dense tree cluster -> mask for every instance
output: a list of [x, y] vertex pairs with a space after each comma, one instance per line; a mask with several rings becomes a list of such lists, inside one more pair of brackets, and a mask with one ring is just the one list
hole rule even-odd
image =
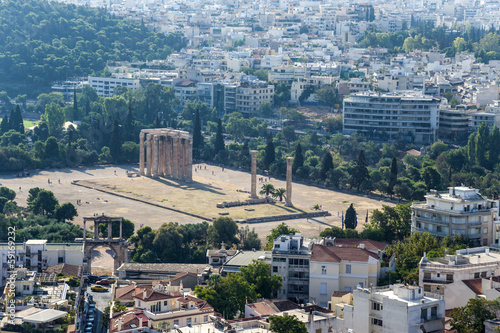
[[15, 1], [9, 0], [0, 3], [0, 74], [5, 84], [2, 89], [7, 90], [20, 85], [29, 85], [36, 89], [48, 86], [55, 81], [103, 71], [108, 61], [143, 61], [157, 59], [164, 59], [171, 53], [185, 46], [184, 38], [179, 34], [166, 35], [149, 31], [144, 24], [113, 17], [102, 9], [38, 0]]

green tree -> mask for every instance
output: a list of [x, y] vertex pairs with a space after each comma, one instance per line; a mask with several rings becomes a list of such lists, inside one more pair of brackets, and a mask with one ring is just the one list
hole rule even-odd
[[4, 134], [5, 133], [10, 130], [9, 125], [9, 119], [7, 114], [5, 114], [2, 120], [2, 122], [0, 126], [0, 135]]
[[65, 119], [64, 111], [61, 106], [53, 102], [45, 106], [45, 112], [42, 116], [40, 120], [47, 123], [50, 135], [57, 137], [60, 135]]
[[488, 301], [483, 298], [471, 298], [465, 306], [453, 309], [451, 313], [451, 326], [459, 332], [485, 332], [484, 321], [490, 319], [496, 318], [496, 311], [500, 310], [499, 301]]
[[307, 329], [304, 323], [298, 319], [295, 315], [285, 315], [281, 316], [269, 316], [270, 328], [271, 331], [277, 333], [308, 333]]
[[332, 156], [330, 152], [328, 150], [323, 158], [321, 165], [320, 175], [320, 179], [324, 181], [327, 178], [328, 172], [334, 168]]
[[479, 126], [477, 130], [476, 143], [476, 156], [478, 164], [483, 167], [488, 167], [487, 158], [488, 160], [488, 154], [490, 143], [490, 139], [489, 128], [486, 122], [482, 122]]
[[318, 89], [315, 93], [318, 98], [318, 100], [322, 103], [326, 104], [331, 107], [335, 107], [333, 106], [338, 103], [338, 96], [335, 87], [323, 87], [325, 88]]
[[54, 196], [53, 192], [45, 190], [40, 190], [35, 198], [32, 203], [30, 208], [34, 213], [44, 215], [49, 215], [49, 216], [54, 214], [57, 206], [58, 206], [58, 201]]
[[351, 176], [351, 187], [356, 187], [359, 192], [359, 190], [361, 185], [364, 181], [369, 179], [370, 177], [365, 158], [364, 152], [365, 151], [361, 150], [358, 155], [358, 157], [354, 165]]
[[271, 165], [275, 160], [275, 149], [273, 141], [273, 137], [271, 133], [269, 133], [265, 150], [264, 161], [264, 169], [269, 170], [269, 169]]
[[10, 119], [9, 120], [9, 128], [18, 132], [24, 134], [24, 126], [22, 114], [19, 105], [16, 105], [15, 109], [11, 111]]
[[252, 263], [245, 267], [245, 266], [240, 267], [241, 273], [246, 281], [251, 285], [255, 286], [255, 290], [259, 297], [268, 298], [277, 297], [277, 292], [282, 286], [282, 277], [278, 275], [271, 276], [271, 269], [270, 265], [262, 261], [257, 260], [253, 260]]
[[238, 227], [236, 223], [229, 217], [218, 217], [213, 221], [211, 226], [208, 229], [208, 242], [215, 246], [219, 246], [223, 241], [228, 247], [239, 242], [236, 236], [238, 231]]
[[258, 114], [262, 116], [263, 117], [268, 117], [272, 115], [273, 114], [273, 110], [272, 105], [270, 102], [266, 101], [260, 104], [258, 110]]
[[73, 120], [76, 121], [80, 120], [80, 113], [78, 107], [78, 101], [76, 91], [76, 89], [74, 89], [73, 92]]
[[304, 164], [304, 157], [302, 152], [302, 148], [300, 142], [299, 142], [296, 147], [292, 168], [292, 169], [295, 175], [296, 174], [298, 169], [302, 167]]
[[389, 180], [388, 185], [389, 183], [388, 190], [389, 194], [393, 194], [394, 187], [397, 183], [398, 170], [398, 166], [396, 157], [393, 157], [392, 162], [391, 160], [390, 173]]
[[259, 235], [255, 232], [255, 228], [254, 227], [251, 231], [248, 226], [239, 229], [240, 238], [240, 242], [242, 245], [242, 249], [245, 250], [250, 250], [254, 249], [259, 250], [261, 249], [261, 240], [259, 239]]
[[351, 203], [349, 207], [346, 211], [345, 218], [345, 228], [348, 229], [355, 229], [357, 225], [357, 215], [352, 203]]
[[214, 147], [214, 153], [216, 156], [219, 152], [223, 152], [225, 149], [224, 139], [223, 134], [222, 123], [220, 117], [217, 122], [217, 129]]
[[396, 240], [401, 240], [410, 235], [411, 227], [411, 204], [399, 204], [394, 207], [383, 205], [381, 210], [377, 209], [373, 210], [370, 218], [370, 222], [364, 225], [364, 229], [377, 230], [382, 235], [382, 239], [378, 240], [390, 243]]
[[285, 196], [286, 191], [285, 188], [276, 188], [272, 193], [273, 198], [279, 198], [280, 202], [282, 201]]
[[269, 183], [262, 184], [260, 194], [262, 194], [268, 196], [273, 194], [275, 190], [274, 186], [273, 185]]
[[16, 192], [15, 191], [8, 188], [8, 187], [2, 186], [4, 187], [0, 187], [0, 197], [3, 197], [10, 201], [12, 201], [14, 200], [16, 196]]
[[344, 230], [338, 227], [334, 226], [333, 227], [327, 228], [320, 233], [320, 237], [333, 238], [346, 238]]
[[286, 102], [290, 101], [291, 95], [290, 88], [284, 83], [280, 83], [275, 86], [275, 89], [274, 102], [276, 106], [281, 106]]
[[65, 203], [64, 203], [60, 206], [56, 206], [55, 212], [54, 215], [55, 218], [60, 221], [65, 222], [68, 220], [73, 220], [75, 216], [79, 216], [75, 207], [72, 203], [67, 202]]
[[110, 152], [114, 162], [116, 163], [120, 161], [121, 157], [121, 148], [122, 144], [121, 137], [121, 131], [118, 117], [116, 117], [113, 124], [112, 133], [109, 146], [110, 148]]
[[201, 150], [203, 146], [204, 140], [201, 130], [201, 123], [199, 110], [197, 109], [195, 114], [195, 118], [193, 130], [193, 154], [195, 158], [199, 158], [201, 155]]

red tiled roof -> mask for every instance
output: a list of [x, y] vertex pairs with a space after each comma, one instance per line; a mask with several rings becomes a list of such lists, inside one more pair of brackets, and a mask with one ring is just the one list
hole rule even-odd
[[480, 294], [482, 294], [482, 278], [476, 278], [478, 279], [474, 279], [462, 280], [463, 283], [477, 295]]
[[353, 261], [358, 261], [365, 262], [369, 260], [369, 257], [372, 257], [376, 259], [379, 259], [377, 255], [365, 249], [349, 247], [343, 247], [327, 246], [316, 244], [314, 244], [311, 255], [311, 261], [330, 262]]
[[343, 291], [335, 291], [332, 293], [332, 297], [341, 297], [347, 294], [349, 294], [349, 292]]
[[[132, 311], [128, 312], [123, 312], [115, 314], [110, 320], [109, 332], [112, 333], [119, 332], [118, 322], [121, 321], [121, 331], [130, 330], [134, 329], [139, 327], [139, 316], [143, 317], [143, 327], [147, 327], [147, 317], [142, 314], [142, 311]], [[136, 327], [132, 327], [133, 324]]]
[[147, 302], [174, 298], [176, 297], [165, 293], [150, 289], [146, 289], [146, 296], [145, 298], [143, 292], [136, 292], [136, 295], [133, 297]]
[[340, 247], [359, 247], [360, 244], [364, 244], [365, 248], [366, 249], [370, 251], [384, 251], [388, 245], [387, 243], [372, 240], [366, 239], [362, 239], [342, 238], [336, 238], [335, 241], [335, 246]]
[[60, 264], [48, 267], [45, 271], [45, 273], [53, 273], [57, 274], [61, 273], [65, 276], [69, 276], [78, 277], [79, 266], [75, 265], [65, 264], [67, 263], [63, 263], [61, 264]]

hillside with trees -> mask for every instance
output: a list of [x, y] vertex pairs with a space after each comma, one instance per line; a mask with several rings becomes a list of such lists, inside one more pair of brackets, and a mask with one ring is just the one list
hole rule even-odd
[[0, 2], [0, 74], [3, 83], [0, 90], [6, 90], [13, 95], [21, 93], [32, 93], [33, 89], [39, 92], [49, 87], [52, 82], [97, 73], [104, 74], [105, 66], [108, 61], [143, 61], [157, 59], [165, 59], [172, 51], [177, 51], [185, 45], [183, 37], [177, 33], [168, 35], [149, 31], [144, 24], [111, 16], [105, 10], [42, 0], [29, 0], [23, 1], [8, 0]]

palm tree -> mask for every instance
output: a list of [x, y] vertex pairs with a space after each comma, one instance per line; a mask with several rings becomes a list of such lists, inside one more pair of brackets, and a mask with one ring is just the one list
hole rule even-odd
[[263, 184], [261, 188], [260, 194], [266, 194], [264, 195], [268, 196], [273, 193], [274, 193], [275, 190], [273, 185], [271, 184], [265, 183], [267, 184]]
[[280, 202], [282, 201], [285, 196], [285, 194], [286, 190], [283, 188], [277, 188], [272, 194], [273, 198], [275, 198], [279, 197]]

